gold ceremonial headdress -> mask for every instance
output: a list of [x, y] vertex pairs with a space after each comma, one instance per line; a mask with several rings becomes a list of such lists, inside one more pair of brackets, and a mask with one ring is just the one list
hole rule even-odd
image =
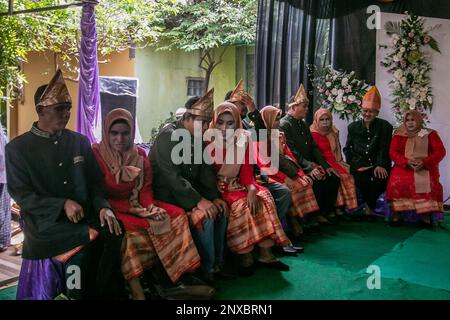
[[304, 88], [303, 84], [301, 84], [294, 98], [294, 102], [298, 104], [303, 103], [309, 103], [309, 100]]
[[375, 85], [374, 84], [367, 92], [363, 97], [362, 100], [362, 108], [365, 109], [374, 109], [379, 111], [381, 107], [381, 95], [379, 91]]
[[192, 105], [191, 109], [187, 109], [186, 112], [199, 116], [211, 119], [213, 118], [214, 110], [214, 100], [213, 102], [214, 94], [214, 88], [212, 88], [195, 103]]
[[71, 96], [70, 98], [69, 92], [64, 80], [62, 73], [59, 68], [56, 73], [53, 77], [41, 96], [37, 105], [38, 106], [46, 107], [64, 103], [72, 103]]
[[241, 79], [236, 86], [231, 95], [229, 99], [230, 102], [237, 102], [242, 100], [242, 97], [246, 95], [247, 93], [244, 88], [243, 84], [243, 80]]

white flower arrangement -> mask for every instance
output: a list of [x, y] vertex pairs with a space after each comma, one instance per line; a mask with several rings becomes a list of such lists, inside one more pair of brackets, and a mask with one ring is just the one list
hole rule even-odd
[[400, 22], [388, 22], [385, 26], [386, 32], [392, 36], [390, 44], [391, 51], [382, 63], [394, 77], [389, 83], [392, 89], [392, 107], [398, 123], [402, 121], [404, 112], [408, 110], [416, 110], [420, 112], [424, 120], [428, 122], [428, 114], [432, 109], [433, 99], [432, 90], [430, 84], [430, 77], [431, 65], [428, 60], [428, 56], [423, 53], [422, 49], [425, 45], [436, 51], [440, 52], [438, 44], [434, 38], [429, 35], [429, 32], [436, 28], [440, 27], [440, 25], [434, 27], [427, 30], [424, 29], [424, 19], [413, 15], [409, 15]]
[[338, 115], [340, 119], [355, 120], [360, 118], [361, 110], [361, 104], [362, 96], [366, 93], [369, 86], [363, 81], [357, 79], [354, 71], [347, 73], [348, 72], [334, 70], [331, 66], [326, 66], [319, 73], [315, 67], [313, 67], [314, 74], [312, 78], [312, 83], [315, 90], [316, 102], [317, 106], [326, 108]]

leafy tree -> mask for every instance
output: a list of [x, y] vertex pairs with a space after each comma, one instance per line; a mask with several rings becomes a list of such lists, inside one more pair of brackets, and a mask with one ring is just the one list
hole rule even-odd
[[[160, 40], [164, 40], [165, 45], [159, 46], [159, 50], [181, 49], [187, 52], [200, 50], [200, 56], [199, 67], [205, 71], [205, 78], [204, 91], [208, 89], [211, 75], [213, 71], [219, 64], [223, 62], [223, 58], [228, 46], [242, 44], [252, 44], [255, 42], [256, 30], [256, 20], [257, 0], [192, 0], [177, 3], [176, 15], [172, 15], [166, 16], [164, 23], [162, 32], [160, 36]], [[216, 48], [222, 48], [217, 55]]]
[[[19, 88], [25, 80], [19, 68], [20, 62], [26, 62], [28, 52], [48, 50], [54, 52], [65, 68], [77, 74], [80, 45], [80, 26], [81, 8], [70, 8], [62, 10], [47, 11], [0, 17], [0, 80], [0, 97], [6, 98], [6, 87]], [[99, 55], [105, 56], [113, 52], [119, 52], [136, 45], [145, 46], [157, 41], [163, 19], [167, 14], [176, 14], [177, 7], [174, 0], [101, 0], [95, 9], [96, 17], [98, 48]], [[40, 1], [20, 0], [14, 0], [14, 11], [20, 10], [53, 6], [61, 4], [61, 0], [44, 0]], [[7, 12], [7, 1], [0, 1], [0, 12]]]

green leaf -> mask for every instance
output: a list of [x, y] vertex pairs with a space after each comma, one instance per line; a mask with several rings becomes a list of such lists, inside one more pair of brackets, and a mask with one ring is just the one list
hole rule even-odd
[[431, 48], [436, 51], [440, 53], [442, 52], [440, 51], [439, 46], [436, 40], [434, 39], [436, 38], [430, 37], [430, 42], [428, 43]]

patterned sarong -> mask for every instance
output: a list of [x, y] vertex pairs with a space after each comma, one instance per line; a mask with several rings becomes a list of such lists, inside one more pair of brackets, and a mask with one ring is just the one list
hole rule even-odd
[[151, 268], [159, 259], [172, 282], [176, 283], [183, 274], [193, 271], [200, 266], [200, 258], [192, 238], [189, 228], [188, 219], [186, 215], [181, 215], [171, 219], [171, 231], [165, 234], [159, 235], [152, 235], [149, 230], [143, 229], [126, 232], [122, 244], [122, 272], [126, 280], [140, 276], [145, 270]]
[[271, 238], [278, 245], [287, 245], [291, 243], [285, 234], [276, 212], [276, 207], [273, 198], [267, 189], [257, 191], [257, 196], [261, 198], [263, 202], [263, 209], [254, 216], [252, 215], [248, 206], [246, 198], [242, 198], [234, 202], [231, 206], [227, 231], [227, 244], [231, 251], [239, 253], [246, 250], [265, 239]]
[[358, 204], [354, 179], [352, 175], [348, 174], [341, 174], [340, 181], [340, 186], [338, 191], [338, 195], [336, 203], [337, 207], [345, 206], [346, 209], [351, 210], [358, 208]]

